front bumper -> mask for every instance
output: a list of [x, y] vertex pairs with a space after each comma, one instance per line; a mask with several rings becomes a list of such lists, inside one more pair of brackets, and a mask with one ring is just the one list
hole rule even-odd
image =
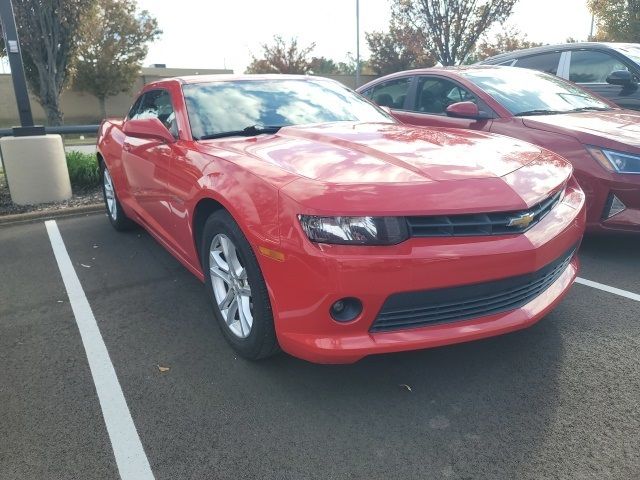
[[[567, 292], [577, 274], [579, 264], [575, 255], [560, 275], [541, 293], [526, 304], [502, 313], [403, 330], [372, 332], [371, 327], [385, 301], [391, 294], [477, 284], [534, 272], [555, 261], [580, 242], [585, 226], [584, 194], [572, 181], [563, 200], [542, 221], [523, 234], [490, 237], [414, 238], [393, 247], [361, 247], [311, 244], [295, 222], [283, 228], [288, 233], [281, 245], [285, 261], [276, 261], [259, 254], [259, 261], [269, 289], [278, 340], [282, 349], [295, 356], [317, 363], [350, 363], [372, 354], [412, 350], [463, 342], [501, 334], [529, 326], [547, 314]], [[362, 301], [364, 311], [354, 320], [345, 324], [334, 321], [328, 313], [332, 304], [343, 297], [356, 297]]]

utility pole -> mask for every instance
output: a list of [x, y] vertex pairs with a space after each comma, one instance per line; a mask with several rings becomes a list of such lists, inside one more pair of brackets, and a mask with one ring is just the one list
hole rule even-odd
[[0, 21], [3, 27], [5, 45], [11, 71], [11, 73], [18, 110], [21, 128], [14, 128], [14, 135], [18, 136], [35, 135], [44, 134], [44, 127], [34, 127], [34, 123], [29, 100], [25, 74], [24, 69], [13, 9], [11, 0], [0, 0]]
[[359, 4], [359, 0], [356, 0], [356, 78], [355, 80], [356, 84], [356, 88], [360, 86], [360, 25]]

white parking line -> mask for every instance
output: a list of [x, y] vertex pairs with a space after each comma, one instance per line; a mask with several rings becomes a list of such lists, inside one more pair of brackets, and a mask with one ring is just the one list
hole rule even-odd
[[69, 256], [55, 220], [45, 222], [50, 241], [68, 296], [79, 330], [88, 361], [117, 465], [122, 480], [138, 480], [155, 479], [142, 445], [106, 347], [92, 311]]
[[575, 281], [577, 283], [621, 296], [637, 301], [640, 301], [640, 295], [632, 292], [620, 289], [596, 282], [589, 280], [583, 278], [577, 277]]

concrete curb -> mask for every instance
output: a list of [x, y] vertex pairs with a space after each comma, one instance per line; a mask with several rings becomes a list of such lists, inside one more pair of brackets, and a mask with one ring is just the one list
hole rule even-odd
[[42, 220], [49, 219], [82, 215], [103, 212], [105, 211], [105, 207], [104, 202], [92, 204], [51, 210], [47, 210], [0, 216], [0, 226], [13, 225], [13, 224], [26, 223]]

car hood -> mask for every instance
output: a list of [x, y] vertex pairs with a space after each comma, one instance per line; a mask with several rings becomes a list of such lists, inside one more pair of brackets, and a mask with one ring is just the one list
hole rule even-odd
[[199, 142], [208, 154], [231, 161], [281, 189], [281, 193], [298, 204], [298, 211], [323, 213], [339, 211], [343, 213], [418, 214], [462, 213], [515, 210], [532, 206], [566, 183], [572, 172], [572, 166], [561, 157], [545, 149], [508, 137], [465, 130], [443, 129], [428, 129], [395, 124], [334, 123], [319, 125], [282, 128], [277, 134]]
[[527, 127], [557, 133], [568, 134], [574, 136], [583, 144], [600, 145], [601, 140], [606, 140], [620, 144], [619, 148], [624, 148], [625, 145], [640, 149], [640, 112], [629, 110], [613, 110], [602, 112], [586, 112], [530, 117], [523, 118], [523, 122]]
[[504, 176], [537, 159], [541, 152], [540, 148], [517, 140], [485, 133], [461, 130], [434, 130], [397, 124], [340, 122], [310, 126], [295, 126], [283, 128], [274, 135], [216, 141], [217, 146], [276, 166], [294, 175], [328, 183], [377, 183], [445, 181], [475, 178], [496, 178]]

